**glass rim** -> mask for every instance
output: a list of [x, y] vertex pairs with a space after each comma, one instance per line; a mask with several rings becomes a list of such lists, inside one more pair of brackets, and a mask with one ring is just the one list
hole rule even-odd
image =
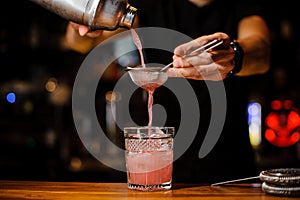
[[154, 126], [150, 127], [150, 130], [158, 130], [156, 129], [162, 130], [162, 134], [164, 135], [149, 135], [149, 127], [147, 126], [133, 126], [129, 127], [124, 127], [123, 130], [125, 139], [126, 138], [137, 138], [135, 139], [142, 138], [146, 139], [149, 138], [165, 138], [174, 137], [175, 133], [175, 127], [167, 126], [166, 127], [160, 126]]
[[123, 130], [136, 129], [150, 129], [148, 128], [153, 129], [175, 129], [175, 127], [171, 126], [150, 126], [152, 127], [146, 126], [127, 126], [129, 127], [124, 127]]

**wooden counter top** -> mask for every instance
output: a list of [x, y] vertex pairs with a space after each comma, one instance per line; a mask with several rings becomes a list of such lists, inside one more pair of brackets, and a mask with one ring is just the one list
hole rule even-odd
[[77, 182], [59, 182], [25, 181], [10, 181], [0, 180], [0, 199], [10, 200], [11, 199], [25, 199], [68, 200], [66, 199], [75, 200], [97, 200], [124, 199], [129, 200], [133, 199], [162, 200], [168, 199], [185, 200], [199, 199], [202, 200], [251, 200], [286, 200], [292, 199], [288, 197], [281, 197], [269, 195], [265, 193], [261, 190], [261, 184], [240, 184], [221, 186], [198, 185], [178, 184], [174, 184], [172, 190], [166, 191], [146, 192], [129, 190], [126, 183], [99, 183]]

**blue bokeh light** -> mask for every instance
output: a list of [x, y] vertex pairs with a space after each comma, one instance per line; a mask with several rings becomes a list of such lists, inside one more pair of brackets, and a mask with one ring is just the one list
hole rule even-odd
[[10, 103], [15, 103], [16, 99], [16, 97], [15, 93], [11, 92], [6, 95], [6, 100]]

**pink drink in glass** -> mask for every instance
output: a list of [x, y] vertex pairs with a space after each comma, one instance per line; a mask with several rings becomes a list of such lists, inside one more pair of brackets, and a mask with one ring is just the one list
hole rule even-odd
[[[144, 127], [134, 127], [130, 128], [124, 128], [125, 136], [126, 158], [128, 188], [145, 191], [166, 190], [170, 189], [172, 184], [173, 154], [173, 134], [156, 134], [148, 135], [148, 129], [156, 129], [159, 127], [150, 127], [152, 128]], [[136, 129], [137, 135], [125, 135], [129, 132], [133, 130]], [[171, 132], [175, 129], [170, 127], [170, 128]], [[145, 134], [140, 135], [139, 132], [143, 132]], [[167, 129], [164, 126], [163, 129]], [[129, 131], [126, 129], [131, 129]]]

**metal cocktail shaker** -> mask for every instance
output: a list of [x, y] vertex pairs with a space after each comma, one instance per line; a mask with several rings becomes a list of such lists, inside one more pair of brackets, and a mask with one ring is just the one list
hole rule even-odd
[[114, 30], [120, 27], [131, 28], [136, 14], [137, 9], [133, 7], [128, 4], [127, 0], [30, 0], [32, 1], [70, 21], [71, 21], [88, 26], [92, 30], [102, 29], [105, 30]]

